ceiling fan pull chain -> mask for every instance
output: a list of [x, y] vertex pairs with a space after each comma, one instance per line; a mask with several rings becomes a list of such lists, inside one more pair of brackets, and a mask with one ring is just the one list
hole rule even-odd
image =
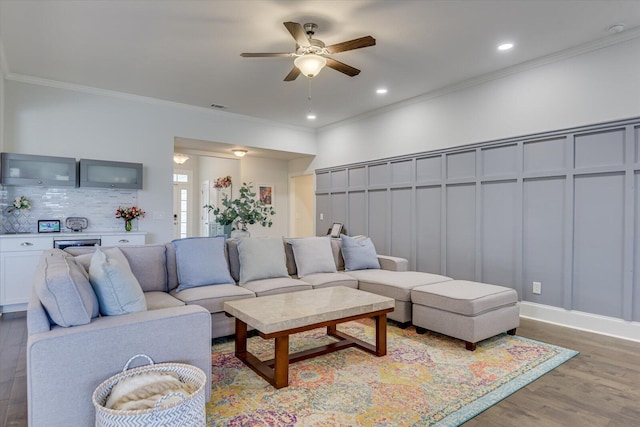
[[312, 79], [310, 78], [308, 78], [308, 109], [310, 114], [312, 110], [312, 105], [311, 101], [312, 101], [311, 87], [311, 83]]

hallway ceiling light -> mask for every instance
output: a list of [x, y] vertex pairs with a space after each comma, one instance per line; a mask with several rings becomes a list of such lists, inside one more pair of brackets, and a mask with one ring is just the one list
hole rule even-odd
[[243, 149], [233, 149], [232, 151], [235, 155], [236, 156], [241, 158], [245, 156], [246, 155], [248, 151]]
[[503, 51], [508, 50], [514, 47], [514, 44], [510, 43], [505, 43], [498, 46], [498, 50]]
[[179, 153], [174, 153], [173, 160], [176, 164], [181, 165], [185, 163], [189, 158], [187, 155]]

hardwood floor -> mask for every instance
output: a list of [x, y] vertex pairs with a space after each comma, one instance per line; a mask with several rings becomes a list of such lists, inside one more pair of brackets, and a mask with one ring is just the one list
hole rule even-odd
[[[521, 320], [518, 335], [577, 350], [580, 354], [466, 423], [465, 427], [486, 426], [516, 426], [521, 427], [536, 426], [638, 426], [640, 418], [640, 343], [622, 340], [525, 319]], [[26, 344], [27, 340], [26, 317], [23, 313], [11, 313], [0, 316], [0, 427], [27, 427], [26, 378]]]

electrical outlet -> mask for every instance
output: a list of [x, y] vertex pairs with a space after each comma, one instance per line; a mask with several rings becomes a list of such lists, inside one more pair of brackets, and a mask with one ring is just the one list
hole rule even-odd
[[532, 287], [532, 293], [537, 295], [541, 294], [541, 282], [533, 282]]
[[324, 220], [324, 214], [322, 213], [319, 214], [319, 219], [322, 220]]

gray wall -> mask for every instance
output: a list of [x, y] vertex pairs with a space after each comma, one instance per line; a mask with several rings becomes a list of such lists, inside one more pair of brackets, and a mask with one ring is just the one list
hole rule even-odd
[[[640, 322], [640, 133], [639, 118], [424, 153], [316, 171], [316, 233], [323, 236], [335, 221], [344, 223], [348, 233], [370, 235], [379, 253], [408, 258], [412, 269], [512, 287], [517, 290], [521, 300]], [[532, 281], [542, 282], [542, 294], [532, 294]]]

